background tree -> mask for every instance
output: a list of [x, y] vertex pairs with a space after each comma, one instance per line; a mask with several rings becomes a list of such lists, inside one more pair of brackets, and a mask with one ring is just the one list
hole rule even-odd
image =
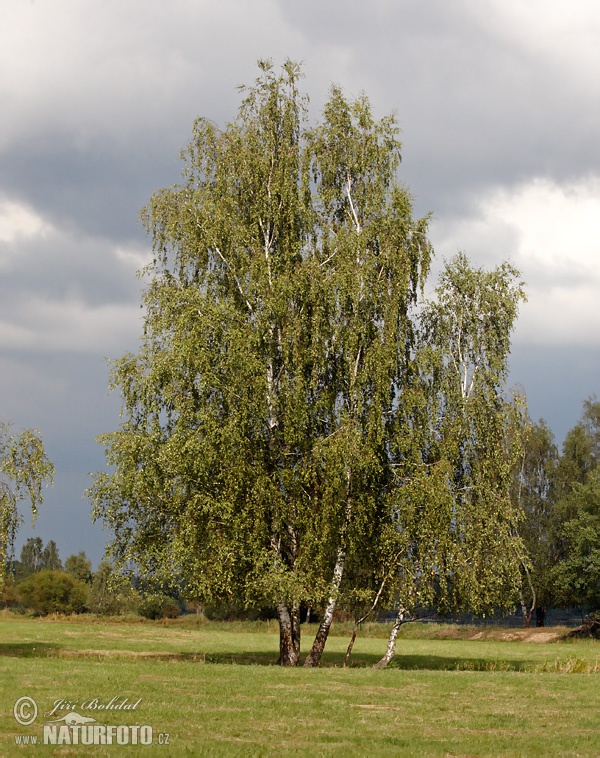
[[31, 574], [41, 570], [43, 567], [43, 542], [41, 537], [32, 537], [27, 539], [21, 550], [20, 559], [16, 568], [16, 575], [18, 582]]
[[28, 538], [21, 551], [20, 560], [15, 562], [15, 575], [18, 582], [33, 573], [43, 570], [56, 570], [60, 571], [63, 567], [55, 541], [51, 540], [44, 546], [41, 537]]
[[22, 521], [17, 505], [24, 500], [29, 502], [34, 524], [38, 507], [42, 501], [42, 488], [52, 483], [54, 468], [45, 453], [39, 433], [27, 429], [18, 434], [14, 434], [9, 424], [0, 421], [0, 590], [3, 586], [7, 561], [11, 555], [17, 529]]
[[600, 607], [600, 484], [600, 477], [598, 463], [600, 451], [600, 403], [593, 396], [584, 402], [582, 419], [566, 435], [555, 477], [556, 503], [554, 510], [552, 529], [555, 560], [550, 574], [557, 604], [563, 607], [577, 607], [592, 610]]
[[591, 471], [584, 484], [575, 482], [572, 490], [558, 505], [558, 510], [566, 515], [558, 529], [558, 537], [561, 543], [562, 555], [552, 571], [556, 599], [561, 606], [585, 608], [589, 611], [600, 610], [600, 468], [596, 467]]
[[365, 527], [383, 518], [393, 478], [388, 449], [394, 416], [404, 401], [402, 390], [414, 333], [409, 313], [430, 261], [426, 219], [413, 220], [410, 194], [395, 179], [400, 155], [394, 119], [374, 120], [366, 97], [350, 103], [334, 87], [319, 127], [306, 131], [296, 65], [288, 62], [279, 76], [264, 62], [259, 80], [246, 94], [236, 122], [221, 130], [207, 120], [198, 120], [186, 157], [185, 183], [155, 194], [143, 215], [156, 250], [146, 294], [144, 335], [139, 352], [116, 362], [111, 383], [122, 390], [125, 422], [119, 431], [102, 437], [114, 474], [99, 474], [90, 492], [96, 513], [115, 531], [110, 550], [120, 564], [133, 560], [149, 574], [182, 573], [190, 597], [211, 603], [224, 598], [277, 607], [280, 626], [280, 663], [295, 666], [300, 653], [300, 601], [324, 605], [323, 619], [307, 664], [320, 661], [348, 560], [363, 548]]
[[54, 571], [58, 570], [62, 571], [63, 568], [56, 543], [51, 539], [44, 548], [42, 555], [41, 565], [43, 569]]
[[92, 566], [84, 551], [81, 551], [77, 554], [70, 555], [65, 562], [65, 571], [75, 578], [88, 584], [92, 582], [93, 575], [91, 570]]

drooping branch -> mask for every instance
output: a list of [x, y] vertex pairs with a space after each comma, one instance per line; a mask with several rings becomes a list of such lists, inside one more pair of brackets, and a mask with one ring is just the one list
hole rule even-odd
[[374, 611], [380, 599], [389, 576], [390, 575], [386, 575], [381, 583], [375, 598], [370, 608], [362, 617], [355, 621], [351, 639], [348, 646], [344, 662], [344, 667], [348, 666], [355, 641], [358, 629]]

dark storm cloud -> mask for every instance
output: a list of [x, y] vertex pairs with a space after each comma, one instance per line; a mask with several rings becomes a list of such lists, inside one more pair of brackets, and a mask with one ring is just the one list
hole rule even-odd
[[[3, 275], [0, 279], [0, 300], [3, 304], [2, 310], [19, 307], [19, 302], [27, 292], [34, 292], [38, 296], [50, 300], [65, 300], [70, 297], [82, 299], [91, 306], [129, 302], [139, 296], [139, 284], [135, 276], [134, 264], [127, 266], [119, 260], [110, 240], [106, 238], [69, 235], [54, 227], [41, 237], [37, 236], [27, 239], [1, 243], [0, 254], [7, 261], [2, 267]], [[145, 248], [140, 245], [140, 261]]]
[[130, 145], [122, 146], [99, 140], [84, 149], [78, 149], [65, 134], [53, 140], [37, 142], [33, 145], [18, 145], [0, 157], [0, 173], [5, 193], [41, 211], [47, 219], [56, 225], [114, 240], [143, 239], [144, 233], [138, 222], [139, 211], [155, 188], [157, 180], [168, 179], [172, 182], [178, 178], [176, 160], [168, 161], [159, 146]]
[[[516, 183], [531, 175], [546, 176], [562, 180], [600, 171], [600, 148], [597, 137], [600, 126], [600, 101], [595, 95], [595, 77], [585, 59], [579, 59], [578, 38], [569, 39], [569, 29], [556, 39], [557, 57], [535, 41], [547, 34], [543, 18], [527, 19], [530, 28], [510, 29], [510, 3], [505, 4], [506, 13], [498, 12], [498, 4], [411, 2], [382, 2], [365, 5], [338, 0], [329, 3], [307, 2], [305, 14], [294, 13], [295, 4], [283, 4], [287, 18], [301, 28], [314, 47], [330, 45], [347, 51], [343, 85], [355, 91], [366, 89], [380, 110], [397, 109], [405, 149], [403, 173], [419, 198], [435, 211], [456, 211], [457, 205], [480, 193], [487, 185]], [[573, 52], [570, 61], [562, 59], [560, 45]]]

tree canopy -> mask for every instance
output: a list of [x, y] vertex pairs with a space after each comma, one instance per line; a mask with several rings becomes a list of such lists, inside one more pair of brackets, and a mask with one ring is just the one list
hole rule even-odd
[[[416, 518], [421, 525], [418, 549], [426, 550], [424, 539], [440, 528], [452, 530], [459, 502], [475, 502], [474, 495], [454, 497], [470, 487], [479, 504], [469, 538], [482, 544], [499, 537], [499, 517], [490, 526], [483, 516], [507, 511], [494, 499], [505, 483], [486, 495], [488, 483], [506, 463], [495, 447], [511, 436], [505, 405], [499, 406], [498, 384], [504, 375], [510, 334], [521, 292], [509, 267], [475, 276], [462, 258], [451, 268], [477, 280], [468, 307], [453, 294], [453, 309], [465, 322], [466, 352], [452, 343], [452, 327], [443, 322], [445, 288], [421, 335], [417, 319], [417, 300], [429, 268], [428, 217], [414, 219], [411, 194], [396, 178], [401, 155], [395, 118], [376, 119], [365, 95], [350, 101], [334, 86], [317, 126], [307, 124], [305, 99], [298, 90], [300, 67], [288, 61], [279, 74], [265, 61], [253, 87], [245, 88], [237, 119], [222, 129], [205, 118], [195, 122], [192, 141], [184, 153], [183, 183], [154, 193], [142, 216], [153, 242], [154, 260], [145, 271], [144, 328], [138, 352], [115, 361], [110, 384], [122, 393], [124, 421], [116, 432], [101, 436], [112, 471], [98, 474], [90, 491], [95, 515], [114, 531], [110, 551], [120, 566], [131, 561], [158, 578], [180, 575], [191, 598], [212, 602], [223, 598], [278, 607], [281, 664], [299, 663], [300, 603], [322, 606], [322, 622], [305, 665], [318, 665], [340, 593], [351, 589], [366, 598], [386, 571], [399, 577], [398, 548]], [[451, 387], [450, 375], [457, 360], [468, 373]], [[415, 567], [414, 539], [400, 554]], [[482, 580], [492, 576], [464, 561], [463, 568]], [[432, 549], [430, 565], [439, 567], [440, 553]], [[444, 430], [434, 419], [443, 407]], [[450, 487], [461, 469], [464, 482]], [[430, 501], [431, 488], [444, 496]], [[417, 342], [431, 337], [426, 351]]]

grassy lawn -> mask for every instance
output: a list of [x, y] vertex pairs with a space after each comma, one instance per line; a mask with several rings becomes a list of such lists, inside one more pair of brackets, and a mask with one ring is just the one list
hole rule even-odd
[[[122, 755], [142, 751], [144, 755], [288, 755], [600, 756], [600, 644], [592, 641], [536, 643], [498, 639], [451, 639], [449, 628], [405, 628], [393, 666], [381, 672], [368, 667], [384, 653], [383, 629], [375, 627], [357, 640], [351, 669], [341, 668], [348, 636], [335, 636], [329, 639], [322, 667], [316, 670], [284, 670], [272, 665], [277, 657], [277, 624], [198, 624], [194, 618], [178, 622], [113, 623], [93, 620], [38, 620], [0, 615], [0, 755], [22, 755], [35, 748], [15, 744], [15, 735], [42, 735], [41, 723], [69, 712], [63, 709], [44, 717], [58, 699], [80, 704], [95, 698], [103, 704], [115, 697], [141, 702], [134, 713], [80, 709], [76, 712], [96, 718], [99, 724], [151, 724], [156, 744], [158, 734], [169, 733], [169, 746], [43, 746], [43, 755]], [[13, 704], [21, 695], [35, 698], [40, 714], [32, 726], [19, 726], [13, 715]], [[304, 637], [307, 649], [311, 641], [309, 632]]]

